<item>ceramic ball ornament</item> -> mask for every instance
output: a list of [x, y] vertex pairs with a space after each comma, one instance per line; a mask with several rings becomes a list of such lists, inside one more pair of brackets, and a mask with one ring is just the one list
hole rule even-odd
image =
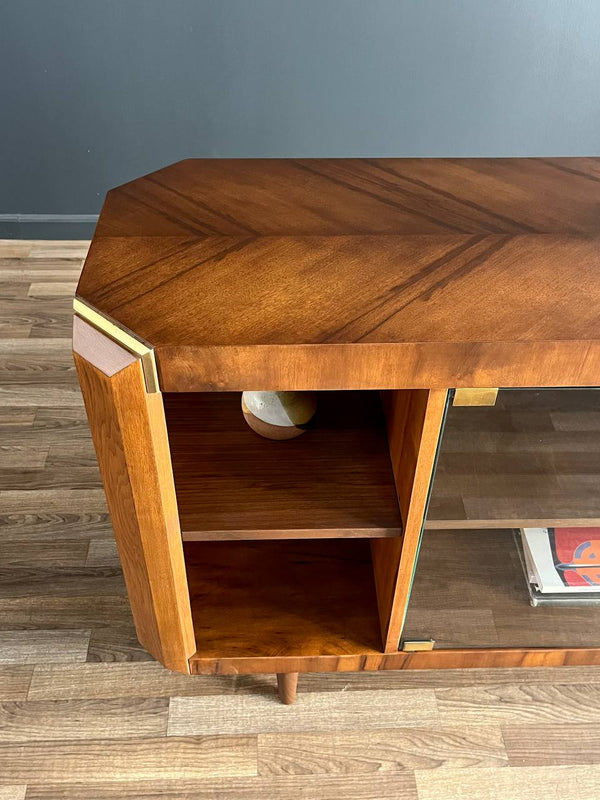
[[241, 402], [243, 415], [247, 423], [255, 432], [264, 437], [275, 440], [282, 440], [294, 438], [305, 432], [306, 426], [315, 414], [317, 407], [316, 392], [270, 391], [257, 392], [247, 391], [242, 394]]

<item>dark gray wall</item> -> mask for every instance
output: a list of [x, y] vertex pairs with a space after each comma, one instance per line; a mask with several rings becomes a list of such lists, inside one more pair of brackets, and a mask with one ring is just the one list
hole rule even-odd
[[0, 159], [0, 212], [7, 214], [96, 214], [106, 189], [180, 158], [192, 156], [422, 156], [589, 155], [600, 154], [600, 0], [143, 0], [0, 0]]

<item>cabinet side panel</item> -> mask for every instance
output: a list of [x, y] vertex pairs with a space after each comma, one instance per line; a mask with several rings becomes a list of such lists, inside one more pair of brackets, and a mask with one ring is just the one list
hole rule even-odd
[[189, 672], [188, 659], [195, 651], [190, 605], [162, 399], [160, 394], [147, 395], [141, 364], [139, 359], [110, 377], [75, 352], [74, 357], [106, 494], [135, 623], [139, 639], [149, 652], [171, 670]]
[[387, 422], [390, 454], [403, 524], [403, 536], [395, 539], [378, 539], [370, 541], [377, 592], [382, 635], [386, 653], [397, 649], [407, 606], [414, 567], [418, 549], [437, 449], [443, 421], [447, 395], [447, 390], [393, 390], [382, 395]]

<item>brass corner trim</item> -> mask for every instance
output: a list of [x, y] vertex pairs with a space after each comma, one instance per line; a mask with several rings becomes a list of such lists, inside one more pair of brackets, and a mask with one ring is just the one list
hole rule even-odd
[[73, 300], [73, 307], [74, 313], [129, 352], [138, 357], [141, 361], [147, 393], [158, 393], [160, 389], [155, 357], [153, 348], [142, 342], [130, 333], [122, 328], [113, 321], [76, 296]]
[[431, 639], [425, 640], [414, 640], [404, 641], [402, 644], [402, 652], [420, 652], [429, 651], [433, 650], [435, 644], [435, 640]]
[[452, 405], [455, 406], [494, 406], [498, 395], [498, 388], [456, 388]]

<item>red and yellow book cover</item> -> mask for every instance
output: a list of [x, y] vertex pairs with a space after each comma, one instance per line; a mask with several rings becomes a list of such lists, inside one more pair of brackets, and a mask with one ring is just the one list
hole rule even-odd
[[569, 587], [594, 586], [600, 587], [600, 528], [592, 528], [575, 527], [571, 528], [548, 528], [548, 534], [555, 568], [564, 585]]

